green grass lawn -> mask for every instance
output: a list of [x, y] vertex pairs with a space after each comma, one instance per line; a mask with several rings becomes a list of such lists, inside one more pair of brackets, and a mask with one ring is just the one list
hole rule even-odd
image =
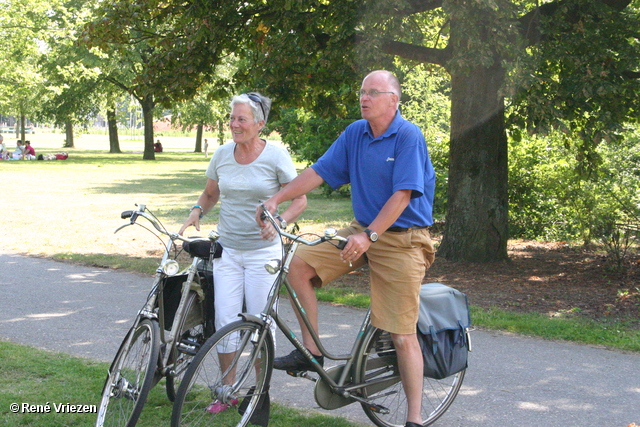
[[[59, 353], [48, 352], [17, 344], [0, 341], [0, 401], [3, 405], [0, 409], [0, 425], [9, 427], [87, 427], [95, 424], [97, 406], [100, 400], [100, 394], [109, 364], [96, 362]], [[304, 413], [272, 403], [269, 425], [275, 427], [298, 427], [304, 425], [313, 425], [331, 427], [356, 427], [357, 425], [341, 418], [328, 416], [316, 413]], [[171, 417], [172, 405], [167, 398], [161, 381], [152, 391], [136, 427], [151, 427], [168, 426]], [[82, 413], [69, 412], [78, 409], [86, 411]]]

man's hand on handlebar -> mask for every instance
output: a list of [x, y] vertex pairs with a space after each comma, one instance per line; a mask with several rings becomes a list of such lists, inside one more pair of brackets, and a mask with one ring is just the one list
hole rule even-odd
[[345, 262], [354, 262], [362, 256], [369, 248], [372, 242], [369, 239], [366, 233], [357, 233], [359, 234], [354, 234], [348, 237], [347, 242], [345, 246], [340, 253], [340, 258]]

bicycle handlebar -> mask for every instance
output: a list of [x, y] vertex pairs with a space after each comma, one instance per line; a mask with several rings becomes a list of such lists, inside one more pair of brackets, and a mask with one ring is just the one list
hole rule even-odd
[[324, 235], [314, 240], [307, 240], [297, 235], [289, 233], [283, 230], [275, 220], [274, 216], [268, 210], [263, 203], [259, 203], [263, 212], [261, 216], [262, 220], [267, 219], [274, 227], [279, 234], [280, 235], [302, 244], [310, 246], [314, 246], [324, 242], [334, 240], [338, 242], [335, 246], [339, 249], [343, 249], [345, 246], [348, 240], [344, 237], [337, 235], [337, 231], [333, 228], [327, 228]]
[[214, 231], [211, 232], [208, 238], [200, 237], [189, 238], [176, 233], [170, 232], [164, 228], [154, 216], [146, 212], [146, 205], [140, 203], [137, 210], [126, 210], [121, 213], [121, 219], [130, 219], [129, 223], [122, 225], [115, 230], [114, 234], [126, 227], [135, 224], [139, 216], [141, 216], [148, 220], [159, 233], [169, 236], [173, 240], [178, 240], [189, 243], [199, 241], [216, 240], [220, 236]]

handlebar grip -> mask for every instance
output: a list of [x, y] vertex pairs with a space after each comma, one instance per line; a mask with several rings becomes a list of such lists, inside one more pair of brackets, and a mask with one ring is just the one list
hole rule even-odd
[[341, 250], [346, 246], [347, 242], [347, 240], [340, 240], [336, 245], [337, 248]]
[[123, 211], [121, 214], [121, 218], [124, 219], [126, 219], [132, 217], [133, 213], [133, 211], [131, 210], [126, 210], [128, 211]]

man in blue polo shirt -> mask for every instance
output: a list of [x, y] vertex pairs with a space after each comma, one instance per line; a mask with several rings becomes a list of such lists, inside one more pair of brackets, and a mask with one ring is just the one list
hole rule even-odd
[[[408, 404], [406, 427], [422, 426], [421, 404], [423, 361], [416, 333], [420, 287], [426, 271], [434, 260], [434, 251], [427, 227], [431, 225], [435, 183], [435, 173], [428, 154], [425, 140], [419, 128], [402, 117], [398, 109], [401, 91], [397, 78], [389, 71], [377, 70], [364, 77], [360, 92], [361, 119], [349, 125], [323, 156], [264, 204], [273, 213], [280, 203], [306, 193], [326, 182], [335, 189], [350, 182], [355, 220], [338, 234], [349, 238], [342, 252], [327, 243], [312, 247], [300, 246], [290, 266], [289, 280], [307, 313], [314, 329], [318, 330], [318, 311], [314, 288], [319, 287], [346, 273], [362, 266], [368, 261], [371, 274], [371, 322], [375, 326], [391, 333], [398, 357], [401, 378]], [[313, 368], [297, 349], [290, 354], [276, 359], [274, 365], [276, 369], [299, 371]], [[300, 321], [304, 343], [320, 365], [325, 361], [304, 323]], [[257, 220], [261, 227], [265, 225], [257, 214]]]

